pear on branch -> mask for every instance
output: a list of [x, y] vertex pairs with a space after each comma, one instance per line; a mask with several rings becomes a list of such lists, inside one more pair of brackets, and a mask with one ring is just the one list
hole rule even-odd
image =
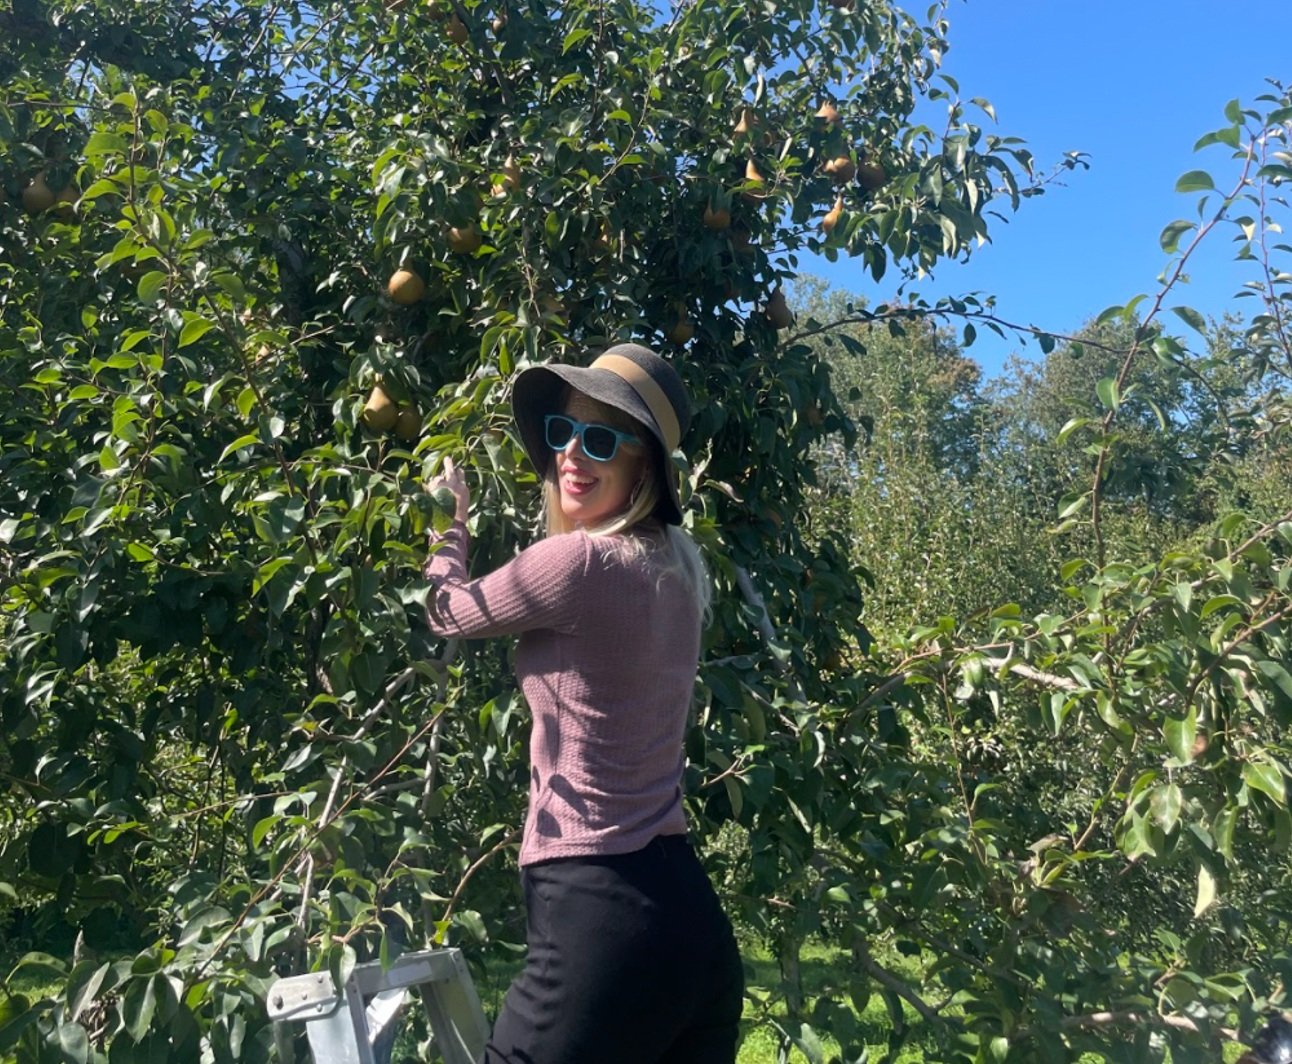
[[841, 115], [830, 100], [824, 100], [814, 117], [828, 128], [833, 129], [840, 127], [841, 122]]
[[822, 219], [821, 227], [827, 238], [831, 235], [841, 219], [843, 212], [843, 198], [841, 194], [836, 199], [834, 206]]
[[387, 287], [388, 294], [392, 301], [399, 305], [406, 306], [414, 304], [422, 299], [426, 290], [425, 283], [419, 274], [410, 269], [401, 269], [394, 272], [389, 279]]
[[383, 433], [395, 427], [399, 414], [397, 405], [378, 381], [373, 387], [360, 415], [362, 423], [374, 433]]
[[850, 154], [846, 152], [840, 152], [828, 158], [824, 166], [824, 171], [837, 184], [842, 185], [852, 180], [857, 171], [857, 167]]
[[28, 213], [34, 215], [42, 213], [54, 205], [57, 199], [56, 195], [46, 182], [45, 172], [41, 171], [35, 175], [21, 193], [21, 197], [24, 208]]
[[858, 165], [856, 175], [858, 184], [868, 191], [875, 192], [887, 183], [888, 175], [882, 164], [877, 161], [863, 156], [862, 160]]
[[707, 202], [702, 217], [703, 224], [710, 230], [721, 231], [728, 229], [731, 224], [731, 217], [730, 206], [727, 195], [724, 193]]
[[793, 322], [793, 315], [782, 289], [777, 287], [772, 293], [768, 300], [765, 310], [766, 317], [777, 330], [789, 327]]
[[459, 227], [450, 227], [448, 231], [448, 240], [451, 250], [459, 254], [471, 254], [478, 250], [482, 243], [482, 234], [474, 222], [465, 226]]
[[420, 435], [422, 424], [421, 412], [414, 406], [406, 406], [399, 409], [393, 425], [394, 431], [397, 437], [406, 442], [412, 443], [416, 441]]
[[742, 198], [748, 203], [755, 205], [765, 199], [767, 194], [764, 190], [766, 185], [766, 179], [752, 158], [746, 162], [745, 181], [748, 187], [742, 191]]

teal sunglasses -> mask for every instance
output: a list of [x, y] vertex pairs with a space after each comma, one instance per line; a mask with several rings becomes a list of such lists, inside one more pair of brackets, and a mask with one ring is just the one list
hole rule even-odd
[[640, 444], [639, 437], [599, 423], [584, 423], [564, 415], [550, 414], [544, 418], [546, 444], [554, 451], [564, 451], [574, 437], [578, 437], [582, 451], [588, 458], [600, 462], [609, 462], [614, 458], [621, 443]]

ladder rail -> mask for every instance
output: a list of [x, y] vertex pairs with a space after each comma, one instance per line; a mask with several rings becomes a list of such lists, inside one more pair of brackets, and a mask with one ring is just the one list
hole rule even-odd
[[460, 949], [446, 948], [407, 953], [383, 969], [379, 961], [356, 965], [339, 992], [328, 973], [312, 973], [280, 979], [271, 986], [266, 1007], [275, 1027], [275, 1044], [281, 1057], [293, 1039], [281, 1036], [287, 1024], [304, 1023], [314, 1064], [387, 1064], [393, 1043], [393, 1028], [403, 1011], [409, 993], [419, 993], [431, 1027], [434, 1043], [446, 1064], [475, 1064], [483, 1050], [489, 1031], [481, 1003]]

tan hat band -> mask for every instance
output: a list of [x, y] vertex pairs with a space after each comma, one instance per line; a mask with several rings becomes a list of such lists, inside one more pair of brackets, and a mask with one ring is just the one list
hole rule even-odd
[[615, 374], [628, 383], [651, 411], [661, 431], [667, 450], [672, 451], [679, 447], [681, 435], [679, 423], [675, 410], [660, 385], [634, 361], [624, 356], [607, 353], [601, 356], [593, 363], [591, 368], [606, 370]]

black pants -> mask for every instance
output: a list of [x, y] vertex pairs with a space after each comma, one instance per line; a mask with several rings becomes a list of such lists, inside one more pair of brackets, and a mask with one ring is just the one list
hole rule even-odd
[[743, 992], [743, 971], [731, 927], [699, 862], [684, 836], [659, 837], [642, 850], [626, 855], [563, 859], [529, 866], [521, 872], [527, 907], [528, 951], [526, 965], [509, 989], [482, 1060], [486, 1064], [727, 1064], [735, 1061]]

